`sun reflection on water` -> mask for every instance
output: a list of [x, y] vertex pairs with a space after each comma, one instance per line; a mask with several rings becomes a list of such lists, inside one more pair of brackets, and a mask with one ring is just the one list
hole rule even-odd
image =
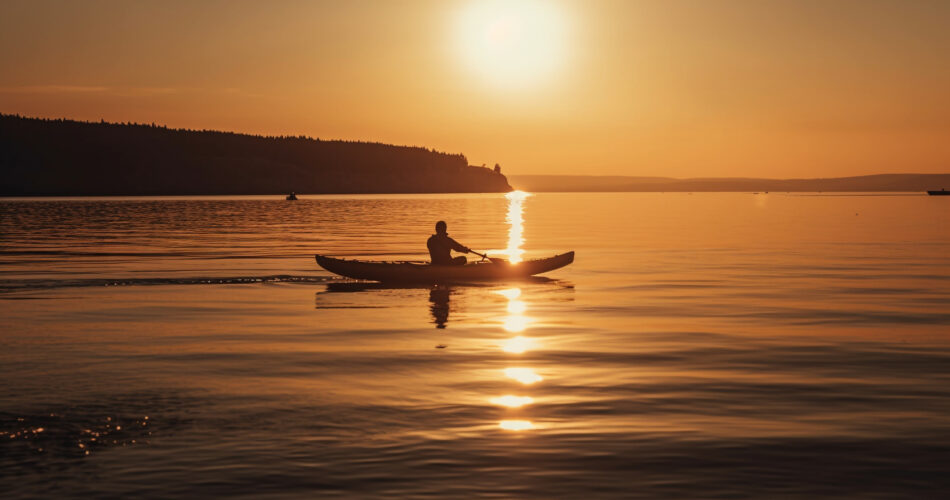
[[518, 431], [534, 429], [534, 426], [532, 422], [527, 420], [504, 420], [499, 423], [499, 427], [502, 429], [512, 431]]
[[530, 385], [543, 380], [543, 378], [532, 369], [523, 367], [509, 367], [504, 370], [506, 377], [513, 379], [525, 385]]
[[517, 299], [521, 294], [520, 288], [510, 288], [512, 289], [507, 289], [496, 291], [496, 293], [505, 297], [510, 300]]
[[[523, 231], [523, 202], [531, 194], [521, 191], [513, 191], [505, 195], [509, 202], [506, 220], [510, 224], [509, 231], [508, 246], [504, 251], [513, 265], [523, 261], [524, 250], [520, 247], [524, 244]], [[495, 291], [508, 300], [506, 307], [507, 314], [502, 321], [502, 328], [507, 332], [516, 334], [525, 331], [532, 321], [526, 314], [528, 308], [526, 302], [518, 299], [522, 296], [522, 288], [516, 287]], [[501, 347], [504, 352], [515, 354], [521, 354], [531, 349], [535, 343], [533, 339], [519, 335], [503, 341]], [[505, 375], [525, 385], [530, 385], [544, 379], [530, 368], [512, 367], [504, 370]], [[490, 398], [491, 403], [511, 409], [519, 409], [535, 402], [531, 396], [508, 395]], [[510, 431], [522, 431], [534, 429], [534, 424], [529, 420], [515, 420], [507, 419], [499, 422], [499, 428]]]
[[512, 314], [523, 314], [526, 310], [526, 305], [523, 301], [517, 300], [512, 300], [508, 302], [507, 311]]
[[495, 291], [500, 295], [505, 296], [508, 300], [506, 309], [509, 314], [502, 319], [502, 326], [505, 331], [512, 333], [519, 333], [525, 330], [532, 320], [524, 314], [527, 310], [527, 304], [523, 301], [517, 299], [521, 296], [521, 290], [519, 287]]
[[517, 190], [505, 194], [509, 202], [506, 220], [510, 226], [509, 230], [508, 245], [505, 252], [508, 256], [508, 260], [513, 264], [517, 264], [523, 260], [522, 256], [525, 251], [521, 248], [524, 243], [523, 232], [523, 202], [531, 194], [526, 192]]
[[520, 354], [530, 350], [534, 341], [529, 338], [521, 336], [517, 336], [506, 340], [505, 340], [502, 346], [502, 350], [509, 353]]
[[519, 408], [526, 405], [532, 404], [535, 400], [533, 398], [526, 396], [505, 395], [499, 397], [491, 398], [490, 402], [495, 405], [504, 406], [511, 408]]
[[519, 315], [512, 315], [506, 317], [503, 322], [503, 327], [507, 332], [514, 333], [520, 333], [526, 329], [531, 320], [527, 317]]

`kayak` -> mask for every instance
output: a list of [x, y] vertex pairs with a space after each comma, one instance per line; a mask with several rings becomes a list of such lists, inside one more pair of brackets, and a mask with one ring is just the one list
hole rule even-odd
[[326, 270], [342, 276], [356, 279], [385, 282], [430, 283], [508, 279], [525, 278], [557, 269], [571, 264], [574, 259], [574, 251], [542, 259], [528, 260], [514, 264], [502, 259], [495, 259], [485, 262], [477, 262], [459, 266], [447, 265], [436, 265], [420, 262], [385, 262], [342, 259], [319, 255], [315, 256], [317, 263]]
[[383, 282], [434, 283], [525, 278], [557, 269], [571, 264], [574, 259], [574, 251], [542, 259], [528, 260], [514, 264], [502, 259], [494, 259], [484, 262], [478, 262], [455, 266], [451, 265], [434, 265], [422, 262], [389, 262], [342, 259], [319, 255], [315, 256], [317, 263], [326, 270], [345, 277], [357, 279]]

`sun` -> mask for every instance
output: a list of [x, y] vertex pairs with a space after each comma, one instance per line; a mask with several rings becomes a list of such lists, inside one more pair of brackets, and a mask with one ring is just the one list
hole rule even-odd
[[507, 88], [528, 87], [548, 79], [562, 63], [566, 55], [565, 48], [566, 29], [564, 15], [553, 2], [538, 0], [473, 0], [462, 8], [455, 28], [462, 59], [467, 68], [492, 85]]

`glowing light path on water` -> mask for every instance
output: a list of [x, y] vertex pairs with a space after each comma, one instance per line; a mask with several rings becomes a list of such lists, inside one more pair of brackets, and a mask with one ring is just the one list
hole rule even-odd
[[492, 404], [513, 408], [517, 408], [534, 403], [533, 398], [526, 396], [504, 395], [504, 396], [493, 398], [490, 400]]
[[[499, 290], [494, 291], [507, 299], [507, 308], [508, 315], [503, 318], [502, 327], [506, 332], [517, 333], [524, 331], [530, 324], [530, 318], [524, 315], [527, 310], [527, 303], [519, 299], [522, 294], [522, 290], [518, 287]], [[505, 352], [511, 354], [522, 354], [532, 349], [535, 340], [519, 335], [503, 340], [500, 348]], [[510, 409], [518, 409], [534, 403], [534, 399], [529, 396], [520, 396], [508, 394], [490, 399], [492, 404], [506, 407]], [[522, 367], [511, 367], [504, 370], [505, 375], [520, 382], [525, 385], [530, 385], [543, 379], [530, 368]], [[510, 431], [524, 431], [534, 429], [533, 423], [529, 420], [503, 420], [499, 424], [502, 429]]]
[[531, 368], [519, 367], [511, 367], [505, 369], [504, 372], [507, 377], [514, 379], [525, 385], [529, 385], [543, 380], [544, 379]]
[[521, 262], [524, 251], [521, 247], [524, 243], [523, 232], [523, 202], [531, 194], [523, 191], [513, 191], [506, 194], [506, 198], [509, 200], [508, 211], [506, 217], [506, 221], [510, 226], [509, 230], [508, 245], [505, 252], [508, 256], [511, 263], [517, 263]]
[[[508, 244], [504, 251], [513, 265], [522, 262], [524, 251], [521, 247], [524, 243], [523, 230], [524, 221], [523, 214], [523, 202], [531, 194], [521, 191], [512, 191], [506, 195], [508, 206], [506, 221], [509, 225]], [[524, 331], [532, 321], [525, 314], [527, 310], [527, 303], [519, 299], [522, 292], [518, 287], [495, 291], [507, 299], [507, 313], [502, 322], [502, 328], [507, 332], [516, 334]], [[517, 335], [502, 342], [501, 349], [510, 354], [522, 354], [533, 348], [534, 341], [527, 337]], [[492, 404], [506, 407], [510, 409], [518, 409], [533, 403], [534, 399], [529, 396], [519, 396], [508, 394], [490, 399]], [[529, 368], [520, 367], [505, 369], [505, 375], [525, 385], [530, 385], [544, 379]], [[535, 428], [531, 420], [503, 420], [498, 423], [500, 428], [507, 431], [527, 431]]]
[[535, 427], [531, 421], [523, 420], [502, 420], [499, 425], [501, 429], [512, 431], [519, 431], [532, 429]]
[[509, 353], [516, 354], [521, 354], [531, 349], [533, 342], [531, 339], [521, 336], [517, 336], [509, 339], [506, 339], [502, 345], [502, 350]]
[[[502, 326], [506, 332], [517, 333], [524, 331], [532, 321], [524, 314], [527, 309], [527, 304], [523, 301], [517, 299], [521, 294], [520, 288], [512, 288], [510, 289], [499, 290], [495, 292], [507, 298], [508, 299], [507, 308], [508, 315], [503, 319]], [[515, 339], [509, 339], [509, 343], [517, 340]], [[514, 352], [507, 349], [504, 349], [509, 352]]]

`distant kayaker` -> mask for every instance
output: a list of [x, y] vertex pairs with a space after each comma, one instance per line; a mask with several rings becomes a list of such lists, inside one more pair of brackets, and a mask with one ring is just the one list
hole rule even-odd
[[432, 264], [441, 265], [464, 265], [467, 260], [464, 256], [452, 257], [450, 252], [453, 250], [464, 253], [470, 253], [471, 249], [460, 244], [447, 235], [447, 224], [443, 221], [436, 222], [436, 233], [428, 238], [427, 245], [429, 251]]

